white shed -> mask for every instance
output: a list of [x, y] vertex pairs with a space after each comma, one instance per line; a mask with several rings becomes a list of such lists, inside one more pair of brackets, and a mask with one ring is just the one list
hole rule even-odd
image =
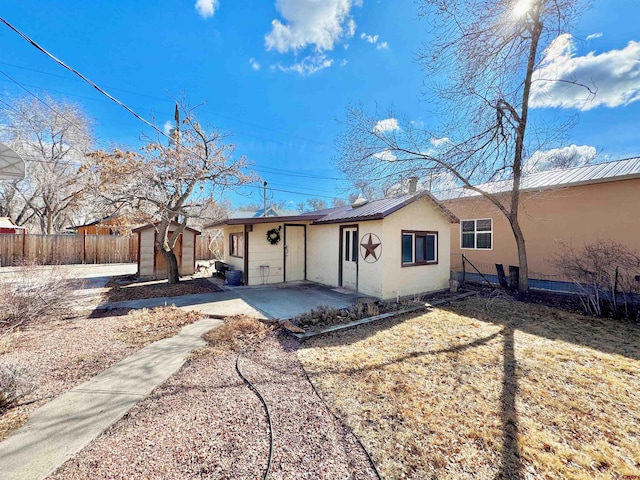
[[[138, 235], [138, 269], [137, 273], [139, 277], [159, 279], [167, 278], [166, 264], [164, 257], [158, 248], [157, 239], [158, 234], [157, 229], [157, 223], [152, 223], [131, 230]], [[174, 250], [177, 259], [179, 274], [182, 276], [195, 274], [196, 250], [196, 237], [200, 232], [190, 227], [186, 227], [177, 240]], [[177, 228], [177, 224], [170, 225], [170, 234]]]

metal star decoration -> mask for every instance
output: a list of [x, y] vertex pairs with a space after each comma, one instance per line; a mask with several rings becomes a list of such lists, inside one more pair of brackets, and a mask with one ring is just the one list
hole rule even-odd
[[377, 261], [378, 257], [375, 251], [381, 244], [382, 243], [374, 243], [372, 239], [372, 234], [369, 234], [368, 240], [367, 243], [361, 243], [361, 247], [365, 249], [367, 251], [366, 252], [364, 256], [365, 261], [369, 256], [372, 256]]

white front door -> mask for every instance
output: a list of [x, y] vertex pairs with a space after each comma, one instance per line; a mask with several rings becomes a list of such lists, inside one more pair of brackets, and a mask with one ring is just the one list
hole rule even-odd
[[285, 260], [285, 275], [284, 280], [287, 282], [292, 281], [305, 280], [305, 229], [304, 225], [285, 225], [285, 244], [284, 248]]
[[346, 227], [342, 229], [341, 267], [342, 275], [342, 287], [348, 289], [357, 290], [357, 272], [358, 250], [358, 231], [357, 227]]

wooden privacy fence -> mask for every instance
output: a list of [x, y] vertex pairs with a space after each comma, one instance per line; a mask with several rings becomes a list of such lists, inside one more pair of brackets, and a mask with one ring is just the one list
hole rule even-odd
[[[127, 263], [136, 263], [138, 254], [138, 236], [80, 235], [0, 234], [0, 266], [16, 265], [25, 262], [35, 262], [41, 264], [68, 264]], [[222, 250], [222, 238], [214, 239], [210, 236], [202, 235], [196, 237], [196, 259], [201, 260], [215, 259]]]
[[128, 263], [137, 262], [138, 242], [137, 236], [78, 235], [0, 234], [0, 266], [14, 265], [23, 262], [36, 262], [41, 264], [122, 263]]

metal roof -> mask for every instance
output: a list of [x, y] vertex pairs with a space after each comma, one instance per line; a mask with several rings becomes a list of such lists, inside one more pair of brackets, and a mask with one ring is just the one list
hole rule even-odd
[[[586, 184], [598, 183], [636, 178], [640, 178], [640, 156], [626, 159], [584, 166], [538, 172], [523, 176], [521, 180], [521, 191], [539, 190]], [[505, 192], [511, 190], [512, 180], [506, 180], [476, 185], [480, 188], [490, 193]], [[452, 199], [480, 195], [476, 192], [463, 188], [443, 192], [438, 196], [442, 199]]]
[[309, 221], [315, 224], [343, 223], [353, 221], [361, 221], [381, 219], [411, 203], [421, 198], [427, 198], [446, 216], [455, 224], [459, 221], [456, 216], [439, 202], [427, 191], [413, 194], [408, 194], [371, 201], [358, 207], [346, 206], [330, 208], [290, 217], [254, 217], [242, 219], [229, 219], [205, 226], [205, 228], [226, 225], [236, 225], [279, 222], [288, 221]]

